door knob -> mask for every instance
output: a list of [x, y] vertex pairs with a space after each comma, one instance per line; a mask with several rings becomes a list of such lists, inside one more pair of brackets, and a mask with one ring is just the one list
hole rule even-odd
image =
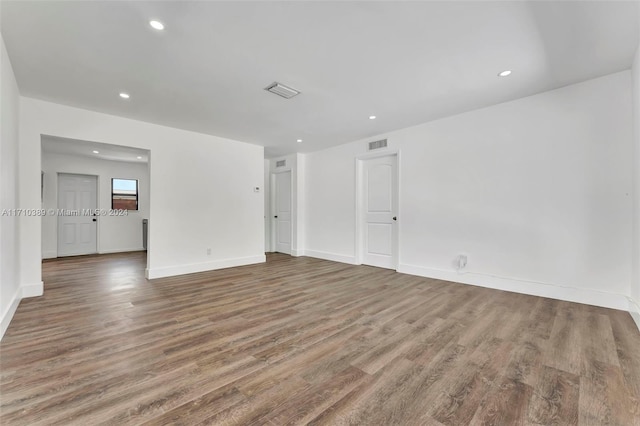
[[397, 217], [395, 216], [392, 218], [395, 222], [397, 219]]

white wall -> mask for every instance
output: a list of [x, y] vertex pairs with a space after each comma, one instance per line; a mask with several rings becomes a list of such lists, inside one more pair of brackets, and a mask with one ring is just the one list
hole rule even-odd
[[[142, 218], [148, 218], [149, 212], [149, 190], [148, 167], [147, 163], [141, 163], [103, 160], [103, 159], [43, 152], [42, 157], [42, 171], [44, 171], [44, 186], [43, 209], [57, 209], [58, 187], [58, 173], [67, 173], [93, 175], [98, 176], [98, 209], [111, 210], [111, 178], [137, 179], [139, 191], [138, 210], [129, 210], [127, 216], [101, 216], [98, 220], [97, 232], [99, 253], [111, 253], [128, 251], [143, 250], [142, 233]], [[57, 257], [57, 216], [43, 216], [42, 221], [42, 258], [52, 258]]]
[[633, 111], [634, 129], [634, 153], [633, 158], [634, 166], [633, 193], [634, 197], [633, 212], [634, 225], [633, 236], [633, 276], [631, 288], [631, 292], [630, 311], [639, 329], [640, 329], [640, 40], [635, 56], [632, 69], [633, 87], [633, 103], [634, 107]]
[[[19, 94], [17, 85], [4, 42], [0, 35], [1, 50], [0, 55], [0, 198], [0, 213], [5, 209], [19, 209], [18, 198], [18, 182], [17, 178], [19, 131]], [[19, 241], [18, 237], [19, 219], [13, 215], [0, 215], [0, 340], [4, 334], [22, 297], [26, 297], [32, 295], [27, 291], [23, 292], [20, 287], [19, 272]]]
[[[253, 187], [263, 185], [263, 147], [212, 136], [166, 127], [22, 97], [20, 128], [20, 195], [22, 208], [38, 208], [40, 201], [41, 134], [86, 141], [116, 144], [150, 150], [150, 183], [148, 277], [154, 278], [195, 272], [264, 261], [264, 227], [262, 194], [253, 191]], [[27, 284], [41, 284], [41, 220], [36, 218], [27, 218], [21, 224], [20, 232], [21, 252], [21, 281]]]
[[[626, 71], [575, 85], [336, 147], [307, 155], [307, 193], [306, 254], [355, 263], [355, 157], [366, 153], [366, 142], [387, 137], [390, 150], [400, 150], [399, 271], [421, 275], [592, 304], [628, 309], [631, 276], [632, 176], [631, 74]], [[454, 258], [461, 253], [468, 255], [467, 273], [457, 274], [453, 267]]]
[[[275, 224], [273, 218], [275, 214], [273, 207], [275, 203], [274, 179], [273, 174], [287, 171], [291, 171], [292, 187], [292, 237], [291, 256], [301, 256], [305, 255], [305, 225], [306, 206], [305, 185], [306, 167], [305, 154], [297, 153], [268, 160], [269, 172], [269, 176], [265, 175], [265, 187], [271, 187], [269, 198], [268, 216], [270, 220], [269, 226], [270, 230], [269, 238], [268, 251], [274, 251], [274, 236]], [[276, 167], [277, 162], [284, 159], [287, 164], [283, 167]]]
[[355, 142], [320, 151], [307, 154], [307, 174], [306, 178], [307, 192], [306, 208], [307, 212], [306, 233], [307, 234], [305, 251], [306, 255], [347, 263], [355, 263], [355, 181], [356, 177], [355, 168], [355, 157], [365, 153], [365, 142]]

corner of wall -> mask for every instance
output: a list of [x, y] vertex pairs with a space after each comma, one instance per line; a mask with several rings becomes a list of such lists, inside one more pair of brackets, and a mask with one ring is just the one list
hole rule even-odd
[[[629, 301], [629, 311], [640, 331], [640, 34], [632, 68], [633, 113], [634, 126], [633, 145], [634, 152], [632, 160], [633, 164], [633, 225], [632, 237], [633, 241], [632, 252], [632, 272], [631, 289]], [[638, 17], [640, 21], [640, 7], [638, 7]]]
[[639, 331], [640, 331], [640, 303], [631, 298], [629, 298], [629, 311]]
[[11, 299], [11, 300], [6, 310], [2, 313], [2, 317], [0, 319], [0, 339], [1, 341], [16, 311], [21, 299], [21, 289], [19, 286]]
[[20, 290], [21, 298], [37, 297], [43, 295], [44, 287], [44, 282], [40, 281], [39, 283], [25, 284], [21, 284]]
[[[2, 112], [0, 116], [1, 125], [0, 140], [0, 155], [1, 187], [0, 208], [9, 210], [21, 208], [19, 193], [19, 155], [20, 147], [19, 143], [21, 118], [20, 113], [20, 95], [12, 65], [2, 36], [0, 33], [0, 84], [2, 95], [0, 108]], [[20, 254], [21, 250], [20, 235], [22, 228], [20, 223], [22, 218], [15, 216], [3, 216], [0, 221], [0, 252], [0, 293], [3, 297], [0, 301], [0, 340], [7, 329], [22, 297], [22, 291], [19, 283], [22, 278], [19, 267], [21, 260]]]

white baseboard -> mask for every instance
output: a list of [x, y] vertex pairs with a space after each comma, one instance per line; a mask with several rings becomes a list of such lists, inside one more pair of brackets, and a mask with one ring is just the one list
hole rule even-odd
[[291, 256], [296, 257], [305, 256], [305, 250], [293, 250], [292, 248], [291, 252]]
[[21, 287], [18, 287], [15, 292], [8, 307], [2, 314], [0, 321], [0, 341], [5, 333], [16, 311], [21, 299], [20, 295], [21, 291]]
[[[107, 254], [120, 253], [131, 252], [142, 251], [146, 250], [142, 247], [137, 247], [133, 248], [121, 248], [102, 250], [100, 250], [96, 253], [101, 254]], [[57, 251], [45, 251], [41, 253], [43, 259], [50, 259], [57, 258]]]
[[631, 298], [629, 298], [629, 305], [628, 309], [639, 331], [640, 331], [640, 303]]
[[42, 254], [42, 258], [45, 259], [57, 258], [57, 251], [43, 251]]
[[148, 279], [152, 279], [208, 271], [220, 269], [247, 265], [266, 262], [266, 257], [263, 253], [262, 255], [252, 256], [239, 258], [223, 259], [214, 261], [199, 263], [171, 266], [167, 267], [155, 268], [145, 270], [145, 275]]
[[355, 256], [349, 256], [332, 253], [319, 251], [309, 250], [305, 250], [303, 255], [307, 256], [327, 260], [333, 261], [350, 264], [356, 264]]
[[21, 291], [21, 298], [35, 297], [42, 296], [44, 289], [44, 284], [42, 280], [38, 283], [34, 284], [24, 284], [20, 287]]
[[2, 317], [0, 319], [0, 340], [2, 339], [19, 305], [20, 301], [24, 298], [42, 296], [43, 294], [44, 283], [42, 281], [37, 284], [24, 284], [18, 287], [15, 292], [7, 309], [2, 313]]
[[106, 254], [120, 253], [131, 252], [142, 251], [146, 250], [142, 247], [137, 247], [135, 248], [110, 249], [106, 250], [99, 250], [98, 254]]
[[563, 286], [488, 275], [475, 273], [461, 273], [451, 270], [442, 270], [411, 265], [401, 264], [396, 271], [403, 273], [471, 285], [524, 294], [603, 307], [627, 311], [629, 310], [628, 298], [624, 295], [599, 291], [595, 290]]

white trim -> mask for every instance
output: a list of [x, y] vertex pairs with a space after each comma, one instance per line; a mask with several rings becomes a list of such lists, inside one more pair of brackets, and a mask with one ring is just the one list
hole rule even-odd
[[146, 269], [145, 271], [145, 275], [148, 279], [152, 279], [208, 271], [220, 269], [247, 265], [266, 262], [266, 256], [263, 254], [261, 255], [237, 258], [223, 259], [207, 262], [170, 266], [166, 267]]
[[[128, 248], [116, 249], [100, 250], [96, 253], [92, 253], [87, 255], [96, 254], [106, 254], [121, 253], [132, 252], [145, 251], [144, 247], [138, 247], [136, 248]], [[48, 251], [43, 252], [42, 259], [53, 259], [58, 258], [56, 251]], [[61, 258], [65, 257], [76, 256], [74, 255], [70, 255], [66, 256], [62, 256]]]
[[459, 283], [536, 296], [609, 308], [627, 311], [629, 307], [628, 296], [590, 289], [571, 287], [504, 277], [475, 273], [461, 273], [451, 270], [443, 270], [410, 265], [402, 264], [398, 267], [398, 272]]
[[136, 248], [131, 248], [115, 249], [103, 250], [99, 250], [98, 254], [106, 254], [121, 253], [130, 252], [145, 251], [143, 247], [138, 247]]
[[640, 331], [640, 303], [639, 303], [632, 298], [628, 297], [629, 304], [628, 309], [639, 331]]
[[57, 258], [57, 251], [43, 251], [42, 254], [42, 258], [45, 259], [50, 259]]
[[349, 256], [332, 253], [319, 251], [309, 250], [305, 250], [305, 256], [328, 260], [343, 263], [357, 265], [355, 256]]
[[24, 284], [20, 286], [21, 292], [21, 298], [37, 297], [43, 295], [44, 285], [43, 280], [38, 283], [34, 284]]
[[15, 292], [8, 307], [2, 315], [0, 322], [0, 341], [5, 333], [17, 309], [21, 299], [21, 289], [22, 288], [18, 287]]
[[305, 256], [305, 250], [296, 250], [292, 249], [291, 252], [291, 256], [296, 257]]
[[399, 149], [394, 149], [384, 148], [382, 149], [378, 149], [373, 152], [369, 152], [364, 154], [357, 155], [355, 160], [368, 160], [388, 156], [399, 155], [400, 151]]

